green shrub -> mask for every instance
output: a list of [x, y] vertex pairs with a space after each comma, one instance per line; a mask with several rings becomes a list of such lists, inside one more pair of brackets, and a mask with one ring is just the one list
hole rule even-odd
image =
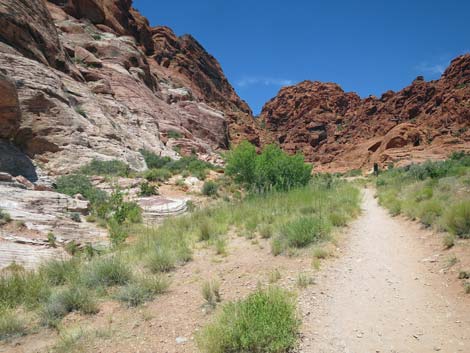
[[166, 249], [159, 247], [155, 247], [155, 249], [148, 254], [146, 260], [146, 264], [150, 271], [154, 273], [164, 272], [168, 272], [172, 270], [176, 267], [176, 259], [174, 255], [171, 251], [166, 251]]
[[117, 255], [106, 257], [100, 257], [92, 260], [83, 271], [82, 278], [84, 284], [89, 288], [105, 287], [117, 285], [125, 285], [131, 280], [132, 276], [130, 267], [126, 264]]
[[32, 308], [36, 307], [38, 305], [48, 297], [50, 292], [48, 284], [45, 278], [36, 272], [25, 270], [19, 267], [15, 267], [10, 270], [4, 271], [0, 274], [0, 307], [5, 307], [14, 308], [20, 305]]
[[148, 181], [159, 182], [163, 182], [169, 179], [172, 175], [172, 174], [169, 169], [162, 168], [160, 169], [150, 169], [146, 171], [144, 176]]
[[448, 249], [452, 248], [455, 244], [455, 236], [452, 234], [446, 234], [443, 239], [443, 246], [447, 249]]
[[217, 195], [218, 189], [218, 184], [212, 181], [206, 181], [203, 185], [202, 190], [202, 194], [206, 196], [212, 196]]
[[43, 324], [47, 326], [56, 327], [60, 320], [68, 314], [68, 313], [76, 311], [85, 314], [93, 314], [98, 312], [98, 307], [91, 292], [87, 289], [83, 287], [73, 286], [74, 287], [69, 287], [52, 294], [41, 310], [41, 320]]
[[0, 225], [5, 224], [11, 222], [11, 217], [9, 213], [1, 209], [0, 210]]
[[234, 149], [228, 154], [226, 169], [226, 173], [233, 176], [236, 182], [247, 185], [253, 185], [255, 181], [255, 172], [257, 155], [255, 146], [254, 146], [247, 141], [244, 141]]
[[458, 236], [462, 238], [470, 238], [470, 201], [465, 201], [457, 204], [451, 207], [447, 213], [445, 217], [445, 224], [449, 232]]
[[126, 304], [130, 307], [135, 307], [152, 300], [159, 294], [164, 293], [168, 287], [168, 281], [158, 276], [141, 276], [134, 279], [124, 287], [121, 287], [116, 296], [117, 299]]
[[167, 164], [171, 162], [173, 160], [169, 157], [161, 157], [149, 151], [145, 150], [140, 150], [140, 152], [144, 158], [148, 168], [151, 169], [157, 169], [162, 168]]
[[285, 153], [276, 145], [267, 145], [261, 154], [257, 155], [254, 147], [247, 142], [243, 142], [236, 148], [228, 154], [226, 171], [228, 175], [232, 175], [237, 182], [256, 192], [265, 192], [275, 190], [288, 190], [292, 188], [302, 186], [307, 184], [311, 177], [311, 166], [305, 163], [302, 155], [289, 156]]
[[326, 249], [319, 247], [315, 247], [312, 252], [313, 259], [314, 258], [319, 259], [323, 259], [327, 258], [330, 254]]
[[27, 329], [25, 321], [22, 317], [15, 312], [9, 309], [0, 309], [0, 341], [9, 339], [20, 336], [23, 336], [27, 334]]
[[207, 171], [214, 168], [213, 164], [199, 160], [194, 156], [187, 157], [183, 157], [177, 160], [173, 160], [168, 157], [160, 157], [149, 151], [141, 150], [141, 154], [143, 155], [147, 165], [149, 169], [165, 169], [169, 171], [171, 177], [171, 174], [177, 174], [181, 173], [185, 177], [191, 175], [195, 176], [202, 180], [204, 180], [207, 174]]
[[109, 201], [107, 205], [108, 212], [112, 213], [112, 217], [118, 224], [129, 223], [140, 223], [142, 220], [142, 211], [138, 204], [134, 202], [125, 202], [123, 193], [119, 189], [115, 189], [111, 195]]
[[117, 160], [113, 160], [105, 161], [94, 159], [87, 165], [81, 168], [80, 172], [87, 175], [113, 176], [118, 176], [125, 177], [129, 175], [130, 171], [129, 166], [125, 163], [121, 161]]
[[212, 228], [208, 220], [205, 220], [199, 224], [199, 235], [198, 237], [199, 241], [207, 241], [211, 239], [215, 234], [213, 227]]
[[310, 285], [314, 284], [314, 280], [312, 277], [305, 273], [299, 273], [297, 279], [297, 285], [298, 287], [303, 289], [309, 286]]
[[325, 232], [325, 229], [322, 221], [315, 217], [302, 217], [290, 222], [289, 222], [282, 227], [280, 233], [281, 237], [285, 238], [289, 246], [297, 248], [301, 248], [309, 245], [314, 242], [321, 240], [324, 236]]
[[59, 177], [56, 182], [56, 190], [60, 193], [62, 193], [73, 197], [74, 195], [79, 194], [83, 196], [93, 204], [101, 203], [106, 201], [107, 197], [106, 192], [98, 189], [93, 186], [90, 180], [87, 176], [79, 174], [70, 174], [72, 175], [63, 176]]
[[428, 227], [435, 223], [437, 219], [441, 216], [443, 211], [441, 203], [437, 200], [434, 199], [432, 200], [425, 201], [420, 204], [418, 212], [418, 216], [423, 224]]
[[140, 190], [139, 195], [143, 197], [147, 197], [159, 194], [158, 189], [156, 186], [151, 184], [147, 182], [144, 182], [140, 184]]
[[272, 237], [273, 233], [273, 228], [271, 225], [267, 224], [264, 224], [260, 227], [259, 232], [260, 234], [263, 239], [267, 239]]
[[180, 133], [176, 131], [171, 130], [167, 132], [167, 134], [168, 138], [179, 139], [183, 137], [184, 136]]
[[279, 353], [292, 351], [296, 344], [300, 322], [296, 315], [295, 301], [289, 293], [277, 288], [271, 288], [265, 291], [258, 290], [243, 300], [227, 304], [223, 308], [222, 312], [215, 318], [214, 322], [205, 327], [197, 337], [197, 342], [200, 350], [204, 353], [240, 352], [267, 353]]
[[220, 287], [220, 283], [216, 281], [207, 281], [203, 283], [201, 292], [203, 297], [207, 304], [211, 307], [216, 307], [217, 303], [221, 302]]
[[41, 265], [39, 269], [39, 273], [45, 277], [48, 283], [54, 286], [62, 285], [67, 283], [74, 282], [78, 278], [79, 272], [79, 266], [80, 264], [78, 259], [74, 258], [68, 260], [57, 260], [53, 259]]
[[277, 268], [269, 273], [269, 277], [268, 279], [271, 284], [278, 282], [281, 278], [281, 274], [279, 270]]
[[78, 223], [82, 222], [81, 221], [81, 218], [80, 213], [76, 212], [73, 212], [69, 214], [70, 219], [75, 222]]

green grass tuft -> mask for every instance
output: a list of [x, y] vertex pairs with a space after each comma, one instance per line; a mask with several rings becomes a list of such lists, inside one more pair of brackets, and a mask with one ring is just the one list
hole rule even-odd
[[197, 336], [197, 342], [201, 352], [206, 353], [240, 352], [287, 353], [296, 346], [300, 321], [296, 314], [295, 301], [291, 294], [277, 288], [271, 288], [264, 291], [258, 290], [243, 300], [226, 304], [214, 321], [203, 329]]

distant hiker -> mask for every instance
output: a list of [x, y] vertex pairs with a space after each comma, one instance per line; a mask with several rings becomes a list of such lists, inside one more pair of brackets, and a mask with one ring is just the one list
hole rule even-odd
[[375, 176], [377, 177], [379, 173], [379, 168], [378, 163], [374, 163], [373, 169], [374, 175]]

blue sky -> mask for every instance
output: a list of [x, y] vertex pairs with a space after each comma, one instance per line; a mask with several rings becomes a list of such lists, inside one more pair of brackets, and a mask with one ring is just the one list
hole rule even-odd
[[219, 60], [226, 75], [240, 96], [249, 103], [255, 114], [259, 113], [263, 104], [275, 95], [281, 87], [308, 79], [340, 83], [345, 91], [355, 91], [363, 97], [373, 94], [379, 96], [388, 89], [398, 90], [406, 86], [418, 75], [423, 75], [428, 80], [437, 79], [453, 57], [470, 51], [470, 28], [469, 23], [470, 1], [460, 0], [264, 0], [199, 0], [158, 1], [152, 0], [134, 0], [134, 6], [149, 19], [152, 25], [168, 25], [179, 35], [188, 33], [194, 36], [207, 50]]

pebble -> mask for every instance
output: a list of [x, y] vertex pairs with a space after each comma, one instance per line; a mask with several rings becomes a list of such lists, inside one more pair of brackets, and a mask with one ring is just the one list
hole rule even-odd
[[177, 337], [176, 339], [176, 343], [179, 344], [183, 344], [187, 342], [188, 340], [187, 338], [183, 337]]

